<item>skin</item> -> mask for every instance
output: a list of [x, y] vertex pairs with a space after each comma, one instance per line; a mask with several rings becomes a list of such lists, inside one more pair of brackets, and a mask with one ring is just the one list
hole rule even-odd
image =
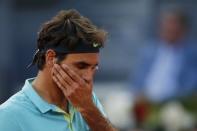
[[40, 96], [48, 102], [56, 105], [67, 112], [69, 111], [66, 109], [68, 101], [72, 103], [72, 104], [81, 114], [88, 124], [92, 131], [116, 131], [107, 119], [106, 119], [98, 109], [93, 102], [92, 97], [93, 81], [94, 75], [97, 69], [99, 61], [99, 53], [88, 53], [68, 54], [64, 60], [57, 64], [56, 53], [52, 50], [48, 50], [45, 55], [46, 63], [43, 70], [38, 72], [36, 79], [31, 83]]
[[168, 44], [174, 45], [184, 37], [187, 31], [186, 27], [183, 26], [179, 19], [175, 14], [172, 14], [168, 13], [170, 14], [166, 14], [161, 18], [160, 29], [160, 37], [167, 42], [168, 42]]

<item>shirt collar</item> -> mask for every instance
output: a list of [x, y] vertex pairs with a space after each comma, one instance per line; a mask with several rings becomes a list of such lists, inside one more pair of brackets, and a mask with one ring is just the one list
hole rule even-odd
[[40, 97], [32, 86], [31, 82], [32, 84], [32, 81], [36, 78], [31, 78], [26, 80], [22, 90], [32, 102], [39, 110], [41, 113], [45, 113], [49, 111], [54, 109], [54, 106], [53, 105], [48, 103]]
[[49, 111], [52, 111], [62, 113], [67, 115], [65, 116], [69, 116], [70, 113], [72, 120], [74, 115], [74, 114], [76, 111], [76, 110], [69, 101], [68, 105], [69, 103], [68, 107], [69, 105], [69, 114], [65, 112], [56, 106], [52, 104], [50, 104], [40, 97], [33, 87], [32, 84], [32, 83], [35, 78], [31, 78], [26, 80], [22, 90], [32, 102], [39, 110], [40, 112], [44, 114], [45, 113]]

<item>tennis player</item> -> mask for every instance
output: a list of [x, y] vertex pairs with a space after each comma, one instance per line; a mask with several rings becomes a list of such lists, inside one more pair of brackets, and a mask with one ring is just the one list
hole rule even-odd
[[93, 80], [95, 72], [98, 68], [99, 58], [99, 49], [104, 46], [107, 33], [103, 30], [98, 28], [87, 18], [81, 15], [75, 10], [69, 10], [65, 11], [61, 11], [49, 21], [43, 24], [39, 33], [38, 32], [37, 50], [34, 56], [33, 61], [30, 66], [37, 65], [38, 69], [38, 75], [34, 78], [27, 79], [21, 91], [15, 94], [0, 106], [0, 131], [90, 131], [88, 130], [97, 131], [114, 131], [116, 130], [108, 120], [101, 104], [93, 91]]

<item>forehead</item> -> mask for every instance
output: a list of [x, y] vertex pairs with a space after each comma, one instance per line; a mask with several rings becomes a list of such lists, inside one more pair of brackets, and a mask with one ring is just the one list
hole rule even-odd
[[66, 57], [65, 61], [70, 63], [79, 62], [85, 62], [89, 64], [97, 64], [99, 61], [99, 53], [77, 53], [75, 54], [68, 54]]
[[165, 22], [174, 22], [179, 23], [180, 21], [179, 16], [178, 16], [175, 14], [166, 14], [162, 17], [162, 21]]

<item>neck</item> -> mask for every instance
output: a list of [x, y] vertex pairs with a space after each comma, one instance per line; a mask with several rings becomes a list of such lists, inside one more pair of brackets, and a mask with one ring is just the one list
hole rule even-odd
[[36, 91], [43, 99], [49, 103], [53, 104], [57, 106], [66, 111], [67, 111], [66, 106], [67, 108], [67, 101], [62, 92], [57, 86], [54, 82], [50, 76], [51, 76], [49, 71], [47, 71], [44, 69], [43, 71], [39, 71], [37, 76], [33, 82], [32, 85], [33, 87]]

